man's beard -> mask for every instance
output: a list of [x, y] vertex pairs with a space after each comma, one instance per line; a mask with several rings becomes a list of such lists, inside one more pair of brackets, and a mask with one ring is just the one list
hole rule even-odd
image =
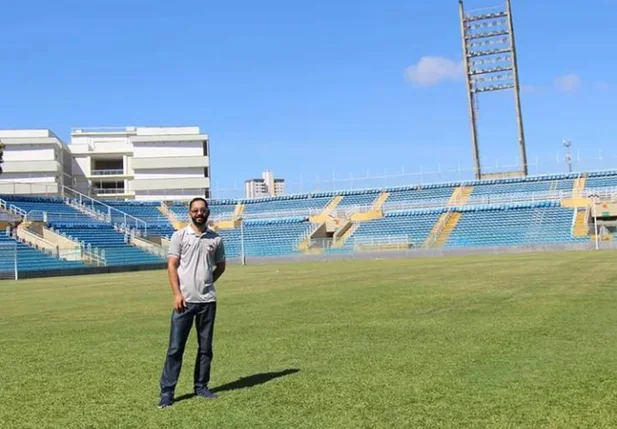
[[206, 217], [202, 217], [196, 216], [198, 217], [192, 217], [192, 222], [197, 226], [203, 226], [207, 224], [207, 219]]

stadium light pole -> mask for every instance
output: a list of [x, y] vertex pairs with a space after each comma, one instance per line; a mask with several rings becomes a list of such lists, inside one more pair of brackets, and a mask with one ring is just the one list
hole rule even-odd
[[478, 136], [477, 110], [479, 94], [489, 92], [513, 89], [514, 93], [520, 162], [521, 170], [516, 172], [495, 173], [497, 176], [528, 175], [528, 168], [522, 112], [520, 97], [520, 85], [513, 23], [510, 0], [505, 0], [505, 7], [494, 8], [492, 12], [472, 13], [465, 11], [463, 0], [459, 0], [459, 12], [465, 74], [473, 153], [476, 179], [480, 179], [496, 175], [483, 174], [481, 164]]
[[596, 250], [599, 250], [599, 236], [598, 238], [599, 231], [597, 223], [597, 218], [596, 205], [598, 200], [598, 196], [597, 195], [593, 195], [592, 200], [592, 213], [594, 224], [595, 246]]
[[566, 149], [566, 161], [568, 164], [568, 170], [571, 174], [572, 170], [572, 155], [571, 150], [572, 142], [569, 140], [563, 139], [563, 144]]

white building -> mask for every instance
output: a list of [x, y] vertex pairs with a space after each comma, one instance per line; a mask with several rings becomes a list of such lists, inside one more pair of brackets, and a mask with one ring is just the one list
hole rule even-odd
[[258, 198], [263, 197], [283, 195], [285, 191], [285, 183], [284, 179], [274, 178], [272, 171], [266, 171], [262, 173], [262, 178], [249, 179], [245, 181], [245, 192], [246, 198]]
[[73, 172], [72, 185], [75, 189], [101, 199], [108, 198], [146, 200], [178, 200], [189, 199], [196, 196], [210, 197], [210, 187], [209, 140], [207, 135], [200, 133], [199, 127], [129, 127], [113, 129], [74, 129], [71, 134], [71, 143], [69, 147], [73, 160], [72, 168]]
[[0, 176], [0, 193], [13, 194], [47, 194], [56, 195], [61, 193], [63, 184], [70, 185], [71, 169], [71, 158], [67, 147], [54, 133], [47, 129], [30, 129], [28, 130], [0, 130], [0, 141], [5, 145], [4, 156], [3, 172]]

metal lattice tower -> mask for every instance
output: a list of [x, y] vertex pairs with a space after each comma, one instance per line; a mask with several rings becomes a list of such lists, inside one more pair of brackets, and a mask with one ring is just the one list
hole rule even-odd
[[[477, 179], [492, 177], [524, 176], [528, 175], [528, 168], [523, 123], [521, 110], [519, 76], [516, 55], [515, 40], [510, 0], [505, 0], [505, 7], [494, 8], [483, 13], [469, 13], [464, 10], [463, 1], [459, 0], [459, 7], [463, 52], [471, 130], [475, 175]], [[486, 174], [482, 173], [478, 140], [477, 107], [479, 95], [486, 92], [506, 90], [514, 90], [520, 157], [520, 171]]]

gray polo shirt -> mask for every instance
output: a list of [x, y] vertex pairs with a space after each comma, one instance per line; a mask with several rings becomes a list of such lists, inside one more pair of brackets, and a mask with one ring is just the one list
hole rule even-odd
[[186, 302], [197, 303], [204, 303], [217, 301], [213, 279], [213, 267], [218, 263], [225, 262], [225, 252], [222, 238], [213, 231], [208, 229], [202, 234], [195, 231], [189, 224], [187, 227], [177, 231], [172, 235], [168, 252], [168, 256], [179, 257], [180, 261], [178, 271], [180, 290]]

